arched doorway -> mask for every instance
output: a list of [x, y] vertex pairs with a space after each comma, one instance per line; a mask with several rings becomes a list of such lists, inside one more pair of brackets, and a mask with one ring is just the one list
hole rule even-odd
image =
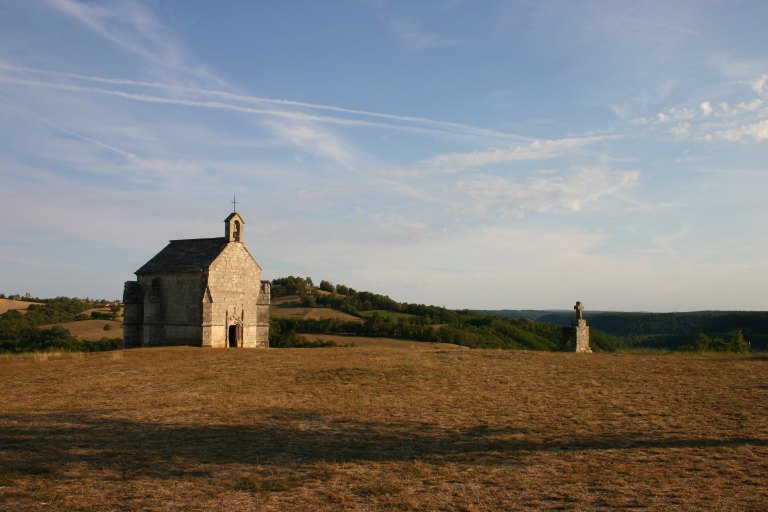
[[228, 334], [227, 338], [228, 342], [228, 348], [235, 348], [239, 346], [238, 339], [239, 338], [238, 333], [239, 330], [237, 325], [230, 325], [228, 328]]

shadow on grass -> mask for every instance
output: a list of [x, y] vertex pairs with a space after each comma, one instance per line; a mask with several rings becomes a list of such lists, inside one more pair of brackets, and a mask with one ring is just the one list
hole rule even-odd
[[5, 476], [58, 473], [71, 464], [115, 472], [125, 477], [141, 475], [159, 479], [209, 475], [213, 466], [225, 464], [268, 464], [276, 466], [326, 462], [395, 461], [434, 461], [497, 465], [522, 464], [531, 453], [558, 451], [734, 447], [745, 446], [768, 446], [768, 440], [748, 437], [715, 439], [653, 438], [643, 434], [627, 434], [589, 438], [547, 439], [520, 429], [480, 426], [459, 431], [442, 429], [430, 424], [399, 422], [380, 423], [348, 421], [292, 411], [272, 411], [263, 424], [185, 426], [110, 419], [96, 411], [54, 414], [0, 414], [0, 460]]

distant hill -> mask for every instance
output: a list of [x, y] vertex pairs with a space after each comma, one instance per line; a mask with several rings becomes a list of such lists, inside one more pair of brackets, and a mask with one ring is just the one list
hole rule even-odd
[[568, 317], [568, 319], [563, 323], [548, 321], [548, 323], [554, 323], [560, 325], [569, 325], [570, 320], [574, 318], [574, 312], [571, 310], [506, 310], [474, 310], [480, 313], [489, 315], [505, 317], [506, 318], [522, 318], [536, 321], [540, 321], [542, 317], [546, 317], [552, 315], [563, 316], [563, 318]]
[[[316, 288], [311, 279], [291, 276], [272, 280], [273, 301], [272, 316], [270, 320], [270, 339], [273, 346], [293, 346], [304, 342], [302, 335], [338, 335], [389, 338], [453, 344], [476, 348], [495, 348], [541, 350], [554, 350], [559, 346], [561, 334], [560, 327], [523, 318], [511, 318], [465, 310], [452, 310], [435, 306], [397, 302], [387, 296], [365, 291], [358, 291], [344, 285], [335, 285], [323, 280]], [[594, 350], [615, 350], [626, 346], [619, 338], [610, 336], [595, 329], [592, 333], [592, 344]]]
[[[694, 342], [699, 333], [714, 337], [729, 337], [740, 330], [754, 350], [768, 350], [768, 312], [750, 311], [707, 311], [662, 313], [585, 311], [584, 317], [592, 328], [623, 339], [631, 346], [675, 349]], [[563, 326], [568, 325], [574, 317], [573, 311], [555, 311], [547, 310], [535, 311], [499, 310], [497, 311], [484, 311], [484, 313], [514, 318], [530, 318], [541, 322]]]

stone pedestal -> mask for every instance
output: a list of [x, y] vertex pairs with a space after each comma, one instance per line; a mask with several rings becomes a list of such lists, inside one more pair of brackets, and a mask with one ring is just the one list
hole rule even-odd
[[561, 350], [569, 352], [586, 353], [592, 353], [589, 342], [589, 327], [584, 319], [576, 319], [571, 322], [571, 326], [567, 327], [563, 327], [562, 332]]

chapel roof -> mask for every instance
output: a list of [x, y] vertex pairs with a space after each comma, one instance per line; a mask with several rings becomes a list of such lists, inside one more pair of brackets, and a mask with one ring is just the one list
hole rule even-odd
[[226, 237], [172, 240], [167, 246], [134, 273], [138, 274], [173, 272], [198, 272], [207, 269], [221, 252], [227, 244]]
[[244, 225], [245, 223], [245, 222], [242, 218], [238, 212], [232, 212], [224, 221], [225, 223], [230, 221], [233, 217], [237, 217]]

